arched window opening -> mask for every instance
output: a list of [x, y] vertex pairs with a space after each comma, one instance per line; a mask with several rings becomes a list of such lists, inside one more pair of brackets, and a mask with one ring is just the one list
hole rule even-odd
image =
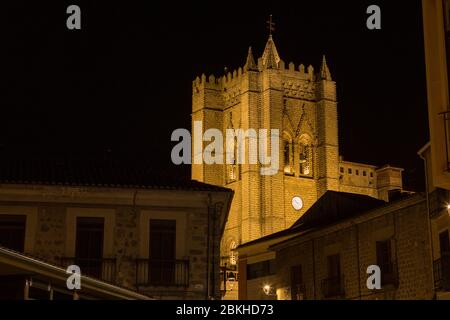
[[232, 241], [230, 244], [230, 256], [229, 254], [230, 260], [230, 264], [231, 266], [235, 266], [237, 263], [238, 258], [237, 256], [237, 252], [234, 251], [234, 248], [235, 250], [237, 246], [235, 241]]
[[299, 171], [300, 175], [305, 176], [310, 176], [310, 178], [313, 174], [312, 159], [312, 148], [310, 145], [304, 144], [300, 144], [299, 161], [300, 166], [299, 167]]
[[231, 160], [229, 164], [227, 164], [227, 182], [230, 183], [238, 180], [240, 175], [240, 166], [238, 163], [238, 142], [236, 136], [234, 139], [234, 143], [233, 152], [230, 154]]
[[293, 174], [293, 170], [292, 159], [293, 161], [292, 152], [292, 145], [288, 140], [284, 140], [284, 148], [283, 153], [284, 157], [284, 173], [288, 175], [292, 175]]

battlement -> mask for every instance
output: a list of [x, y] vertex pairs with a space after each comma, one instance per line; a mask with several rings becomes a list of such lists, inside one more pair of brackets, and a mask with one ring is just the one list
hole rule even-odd
[[225, 74], [219, 78], [211, 74], [208, 78], [204, 73], [193, 81], [193, 89], [194, 93], [206, 89], [222, 91], [240, 84], [243, 79], [250, 73], [263, 73], [268, 70], [277, 70], [283, 78], [283, 84], [293, 80], [307, 81], [312, 82], [324, 80], [332, 81], [331, 76], [326, 61], [325, 56], [323, 56], [322, 63], [317, 73], [311, 64], [307, 67], [303, 64], [295, 65], [292, 61], [287, 65], [279, 56], [275, 45], [271, 36], [270, 36], [265, 48], [263, 55], [258, 59], [256, 63], [250, 46], [244, 66], [232, 71], [225, 70]]
[[227, 86], [233, 85], [239, 83], [242, 79], [245, 72], [241, 66], [236, 70], [231, 71], [233, 72], [228, 72], [224, 75], [220, 77], [216, 77], [213, 74], [208, 77], [203, 73], [201, 77], [197, 77], [193, 82], [193, 87], [199, 89], [203, 88], [214, 89], [218, 90], [223, 88]]
[[[232, 87], [240, 83], [249, 71], [244, 68], [240, 67], [238, 69], [227, 73], [221, 77], [217, 77], [212, 74], [207, 77], [204, 73], [201, 77], [197, 77], [193, 82], [193, 88], [198, 89], [207, 89], [222, 90], [225, 88]], [[279, 66], [276, 70], [283, 72], [282, 76], [299, 80], [315, 81], [320, 78], [320, 74], [314, 72], [314, 67], [310, 64], [306, 69], [304, 64], [300, 64], [297, 68], [293, 62], [290, 62], [287, 68], [281, 59]], [[253, 72], [265, 72], [263, 67], [258, 67], [258, 70], [250, 70]]]

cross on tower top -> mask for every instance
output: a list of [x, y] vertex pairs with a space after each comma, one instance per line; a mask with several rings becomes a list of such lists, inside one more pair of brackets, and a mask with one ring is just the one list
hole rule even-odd
[[270, 15], [269, 18], [268, 22], [267, 20], [266, 22], [268, 26], [267, 27], [269, 31], [269, 35], [272, 35], [272, 32], [275, 31], [275, 24], [272, 19], [272, 15]]

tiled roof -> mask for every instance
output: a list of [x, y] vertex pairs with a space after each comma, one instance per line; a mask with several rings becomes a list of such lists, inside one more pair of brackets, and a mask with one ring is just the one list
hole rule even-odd
[[385, 201], [376, 199], [370, 196], [341, 192], [331, 191], [327, 191], [324, 195], [317, 200], [307, 211], [307, 212], [292, 225], [291, 229], [301, 228], [302, 230], [318, 227], [323, 227], [361, 214], [366, 211], [385, 205]]
[[26, 184], [49, 185], [80, 186], [107, 187], [130, 188], [158, 189], [181, 190], [214, 191], [221, 191], [226, 192], [231, 190], [226, 188], [208, 184], [182, 177], [169, 172], [165, 172], [151, 167], [151, 164], [145, 164], [137, 162], [126, 162], [106, 160], [70, 160], [66, 159], [62, 160], [36, 159], [3, 159], [0, 159], [0, 183], [7, 184]]
[[328, 191], [323, 195], [289, 228], [267, 236], [243, 244], [239, 247], [244, 247], [265, 241], [304, 231], [316, 229], [320, 229], [356, 216], [361, 215], [369, 210], [386, 205], [386, 202], [364, 195], [354, 194], [342, 192]]

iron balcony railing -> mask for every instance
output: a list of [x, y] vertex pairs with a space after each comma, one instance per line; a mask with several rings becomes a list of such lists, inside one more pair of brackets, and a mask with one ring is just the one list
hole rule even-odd
[[345, 296], [344, 285], [344, 276], [342, 275], [337, 277], [333, 277], [322, 280], [322, 293], [325, 299], [326, 298], [330, 298], [343, 297]]
[[305, 284], [296, 284], [291, 290], [291, 300], [306, 300], [306, 288]]
[[115, 283], [116, 279], [116, 258], [88, 258], [66, 257], [62, 257], [61, 260], [61, 265], [66, 268], [71, 265], [75, 265], [80, 266], [81, 274], [92, 277], [111, 283]]
[[151, 259], [136, 259], [136, 286], [176, 286], [185, 287], [189, 286], [189, 260], [173, 260]]
[[446, 291], [450, 291], [450, 251], [449, 253], [445, 253], [441, 255], [441, 258], [434, 261], [434, 272], [435, 288], [438, 290]]

